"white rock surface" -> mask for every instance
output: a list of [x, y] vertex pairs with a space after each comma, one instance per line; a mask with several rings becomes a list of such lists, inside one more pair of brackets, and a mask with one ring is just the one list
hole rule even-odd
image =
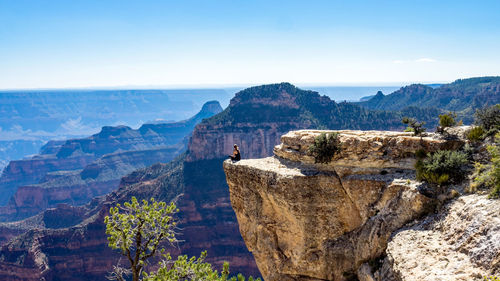
[[[479, 195], [469, 195], [458, 198], [447, 206], [440, 214], [430, 217], [419, 223], [407, 229], [402, 230], [395, 234], [389, 243], [387, 249], [387, 258], [385, 262], [390, 264], [394, 275], [403, 281], [418, 280], [427, 281], [483, 280], [482, 276], [500, 274], [500, 200], [491, 200]], [[378, 280], [387, 280], [383, 273]]]

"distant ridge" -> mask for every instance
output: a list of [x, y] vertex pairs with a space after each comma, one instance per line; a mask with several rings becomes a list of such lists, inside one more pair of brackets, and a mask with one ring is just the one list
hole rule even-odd
[[445, 111], [455, 111], [465, 122], [471, 122], [475, 110], [482, 107], [500, 103], [500, 76], [492, 76], [490, 77], [480, 77], [464, 79], [459, 79], [451, 83], [442, 85], [436, 88], [431, 85], [415, 84], [403, 87], [397, 91], [387, 95], [379, 93], [368, 100], [355, 103], [369, 109], [397, 111], [410, 106], [414, 106], [422, 108], [436, 108]]

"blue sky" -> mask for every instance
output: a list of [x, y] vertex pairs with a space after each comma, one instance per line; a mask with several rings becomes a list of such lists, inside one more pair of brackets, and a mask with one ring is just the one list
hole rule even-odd
[[299, 84], [364, 85], [397, 84], [413, 82], [442, 82], [473, 76], [500, 75], [500, 1], [425, 1], [313, 1], [244, 1], [186, 0], [168, 1], [86, 0], [46, 1], [0, 0], [0, 89], [15, 88], [39, 88], [141, 86], [187, 87], [266, 83], [286, 81]]

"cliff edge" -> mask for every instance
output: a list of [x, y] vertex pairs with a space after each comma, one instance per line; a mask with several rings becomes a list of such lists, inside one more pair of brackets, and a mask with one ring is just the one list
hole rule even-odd
[[[500, 246], [490, 246], [491, 252], [485, 257], [477, 254], [478, 249], [486, 244], [478, 242], [467, 252], [449, 245], [447, 254], [432, 255], [432, 245], [440, 245], [438, 240], [447, 235], [452, 236], [431, 227], [429, 222], [414, 223], [413, 228], [404, 229], [409, 223], [422, 218], [433, 211], [438, 201], [425, 183], [416, 181], [414, 167], [416, 150], [421, 149], [430, 152], [446, 149], [458, 149], [464, 144], [461, 139], [447, 140], [433, 134], [420, 138], [408, 133], [380, 131], [338, 131], [341, 149], [329, 164], [317, 164], [307, 151], [322, 131], [303, 130], [291, 132], [281, 137], [282, 143], [274, 148], [274, 156], [268, 158], [243, 160], [238, 162], [224, 161], [224, 168], [230, 191], [231, 202], [239, 223], [240, 231], [248, 248], [253, 254], [265, 280], [457, 280], [457, 276], [473, 280], [491, 272], [498, 264]], [[499, 241], [499, 231], [490, 217], [477, 215], [470, 223], [457, 224], [452, 233], [466, 232], [474, 237], [473, 223], [488, 226], [494, 244]], [[454, 254], [460, 254], [461, 266], [446, 266], [430, 275], [410, 271], [425, 260], [431, 269], [435, 260]], [[434, 219], [433, 225], [444, 225], [449, 215], [457, 215], [450, 212]], [[462, 199], [454, 204], [467, 204], [471, 199]], [[465, 208], [451, 206], [445, 210], [459, 210]], [[412, 243], [430, 244], [427, 252], [422, 245]], [[424, 241], [427, 236], [437, 241]]]

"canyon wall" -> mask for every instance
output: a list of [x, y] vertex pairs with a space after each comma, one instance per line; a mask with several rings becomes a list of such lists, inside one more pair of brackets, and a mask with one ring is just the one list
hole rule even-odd
[[96, 157], [89, 155], [83, 156], [62, 159], [58, 159], [54, 157], [34, 157], [31, 159], [10, 161], [3, 171], [0, 177], [0, 188], [1, 192], [0, 199], [0, 205], [5, 205], [13, 194], [17, 191], [17, 187], [36, 183], [44, 177], [47, 173], [62, 170], [76, 170], [81, 169], [96, 159]]
[[[220, 268], [225, 259], [230, 262], [232, 272], [241, 272], [247, 275], [260, 275], [253, 257], [246, 247], [240, 234], [236, 217], [230, 203], [228, 190], [222, 165], [228, 154], [232, 153], [233, 143], [240, 145], [243, 158], [270, 156], [274, 146], [278, 144], [280, 135], [296, 129], [318, 127], [346, 128], [397, 127], [401, 125], [397, 117], [393, 114], [372, 112], [346, 103], [338, 104], [326, 97], [315, 92], [301, 90], [288, 83], [283, 83], [250, 88], [236, 94], [229, 106], [222, 112], [201, 122], [194, 130], [188, 144], [188, 151], [184, 157], [162, 168], [154, 167], [136, 172], [122, 179], [122, 184], [119, 190], [110, 194], [110, 202], [128, 201], [132, 195], [141, 198], [155, 197], [168, 202], [179, 193], [184, 193], [178, 202], [180, 226], [183, 230], [179, 237], [183, 242], [179, 247], [180, 252], [190, 255], [199, 255], [202, 250], [208, 250], [208, 261]], [[65, 251], [52, 251], [50, 241], [56, 241], [60, 235], [69, 239], [84, 226], [95, 222], [94, 228], [103, 228], [103, 222], [96, 221], [99, 217], [85, 211], [90, 218], [78, 225], [52, 229], [41, 223], [38, 216], [26, 219], [29, 223], [0, 224], [5, 228], [5, 239], [32, 225], [36, 225], [40, 229], [30, 232], [30, 237], [35, 236], [41, 231], [47, 242], [39, 252], [45, 253], [50, 265], [52, 260], [66, 260], [66, 266], [87, 277], [80, 280], [105, 280], [105, 276], [111, 267], [95, 269], [87, 268], [76, 259], [69, 258]], [[114, 262], [117, 254], [109, 254], [105, 241], [105, 232], [99, 233], [95, 231], [92, 238], [95, 242], [95, 247], [87, 247], [78, 250], [81, 256], [91, 259], [105, 255]], [[86, 140], [82, 142], [72, 142], [61, 156], [87, 154], [92, 141]], [[27, 244], [8, 242], [0, 250], [0, 255], [9, 256], [15, 244], [19, 256], [29, 256], [30, 249]], [[23, 269], [32, 270], [34, 265], [22, 259], [11, 259], [7, 262], [21, 274]], [[51, 274], [67, 274], [57, 269], [53, 263], [43, 274], [47, 276]], [[120, 138], [120, 134], [110, 133], [108, 138], [124, 144]], [[54, 151], [66, 144], [52, 143], [53, 148], [47, 147], [46, 151]], [[3, 277], [7, 280], [15, 280], [16, 272], [9, 277]], [[92, 202], [81, 208], [96, 208]], [[87, 175], [92, 175], [92, 169], [87, 169]], [[95, 137], [93, 141], [98, 142], [99, 137]], [[177, 194], [173, 194], [170, 190], [176, 190]], [[115, 194], [121, 194], [118, 200]], [[28, 236], [20, 239], [29, 240]]]
[[7, 205], [0, 207], [0, 220], [5, 221], [13, 221], [23, 219], [35, 215], [48, 208], [55, 207], [59, 204], [63, 203], [73, 205], [83, 205], [93, 198], [110, 192], [118, 187], [121, 177], [138, 169], [144, 168], [156, 163], [163, 162], [167, 162], [173, 159], [185, 149], [182, 145], [178, 145], [165, 148], [134, 151], [131, 151], [106, 155], [100, 158], [88, 165], [82, 170], [74, 171], [63, 171], [47, 173], [43, 179], [37, 184], [28, 185], [19, 187]]
[[[282, 83], [249, 88], [237, 93], [230, 103], [229, 107], [219, 114], [199, 124], [194, 130], [188, 146], [188, 150], [184, 164], [184, 196], [179, 202], [184, 239], [186, 242], [181, 251], [194, 254], [206, 248], [212, 261], [219, 267], [224, 259], [229, 261], [235, 272], [240, 271], [249, 276], [259, 274], [252, 255], [247, 250], [242, 240], [235, 214], [231, 206], [222, 163], [233, 150], [233, 144], [238, 144], [243, 158], [253, 158], [272, 156], [274, 146], [278, 144], [281, 135], [293, 130], [304, 128], [321, 127], [343, 128], [348, 127], [397, 127], [401, 124], [390, 114], [382, 118], [373, 112], [363, 111], [358, 107], [347, 104], [338, 104], [328, 98], [315, 92], [302, 90], [287, 83]], [[353, 116], [357, 116], [357, 121], [353, 122]]]

